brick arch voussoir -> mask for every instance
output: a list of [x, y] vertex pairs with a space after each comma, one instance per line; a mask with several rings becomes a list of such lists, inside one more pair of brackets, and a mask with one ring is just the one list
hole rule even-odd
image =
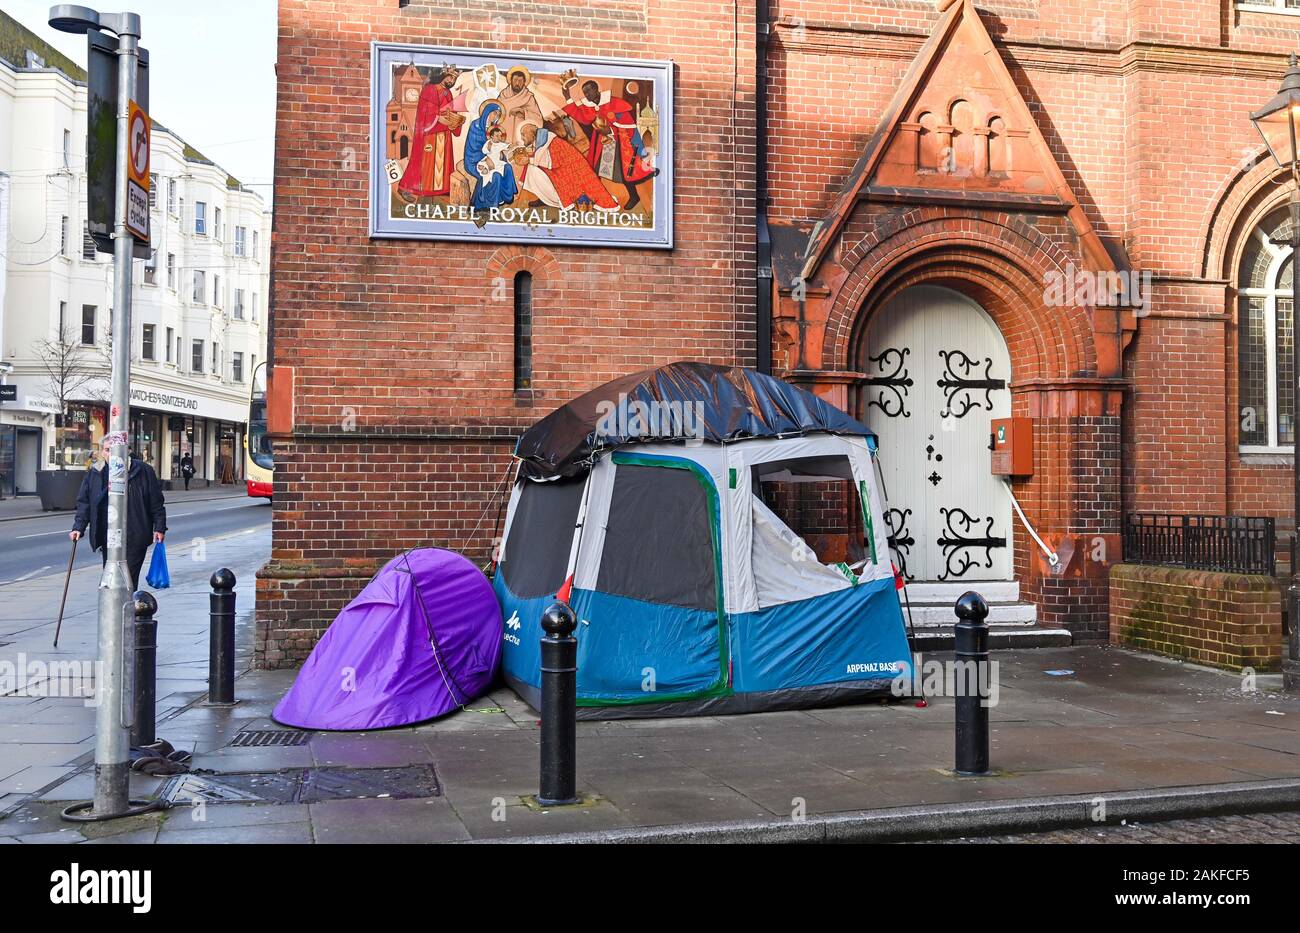
[[[953, 286], [979, 300], [1008, 337], [1009, 348], [1019, 357], [1018, 374], [1062, 376], [1095, 370], [1096, 354], [1087, 315], [1078, 309], [1048, 306], [1044, 294], [1048, 273], [1076, 261], [1065, 250], [1024, 223], [1003, 215], [994, 220], [966, 213], [950, 213], [936, 209], [922, 209], [908, 214], [926, 215], [923, 223], [894, 223], [882, 226], [879, 237], [869, 236], [841, 258], [851, 271], [836, 293], [827, 323], [825, 343], [828, 359], [845, 368], [853, 365], [859, 336], [888, 283], [906, 275], [909, 283], [933, 282], [940, 273]], [[1021, 334], [1032, 343], [1017, 343]], [[943, 269], [946, 256], [951, 267]]]
[[1210, 202], [1200, 224], [1202, 248], [1202, 274], [1211, 278], [1233, 278], [1232, 260], [1242, 235], [1246, 217], [1259, 215], [1258, 205], [1266, 204], [1268, 210], [1285, 201], [1287, 173], [1262, 152], [1252, 165], [1229, 176]]
[[849, 342], [849, 368], [861, 372], [866, 362], [860, 355], [866, 348], [862, 337], [873, 314], [903, 290], [919, 285], [939, 285], [958, 291], [976, 302], [990, 315], [1006, 342], [1016, 380], [1043, 378], [1066, 371], [1069, 366], [1069, 350], [1064, 342], [1052, 339], [1052, 332], [1041, 314], [1025, 314], [1021, 295], [1032, 283], [1017, 280], [1013, 270], [992, 268], [955, 253], [930, 262], [917, 264], [898, 270], [872, 292], [870, 301], [856, 321]]
[[485, 267], [489, 281], [498, 277], [511, 278], [520, 271], [528, 271], [534, 277], [534, 287], [543, 286], [547, 279], [555, 279], [559, 269], [558, 263], [554, 255], [544, 247], [510, 246], [501, 246], [489, 256]]
[[1041, 248], [1057, 257], [1065, 257], [1066, 262], [1071, 261], [1061, 248], [1041, 235], [1032, 225], [1017, 217], [1005, 214], [992, 215], [975, 213], [965, 208], [946, 206], [915, 207], [899, 214], [889, 215], [881, 219], [873, 218], [875, 225], [871, 232], [845, 249], [840, 258], [840, 265], [851, 269], [882, 244], [900, 237], [915, 237], [936, 224], [948, 230], [965, 230], [1000, 237], [1007, 232], [1028, 242], [1032, 247]]

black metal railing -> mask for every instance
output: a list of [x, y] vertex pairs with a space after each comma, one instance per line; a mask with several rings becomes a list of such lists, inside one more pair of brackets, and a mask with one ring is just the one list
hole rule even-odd
[[1270, 517], [1260, 517], [1151, 513], [1132, 513], [1127, 516], [1124, 532], [1124, 561], [1132, 563], [1164, 565], [1225, 572], [1276, 576], [1275, 521]]

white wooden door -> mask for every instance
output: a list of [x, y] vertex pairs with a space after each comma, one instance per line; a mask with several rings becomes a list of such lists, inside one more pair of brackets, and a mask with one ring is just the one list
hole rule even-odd
[[1011, 503], [1000, 479], [990, 473], [990, 420], [1010, 416], [1010, 362], [1006, 344], [992, 319], [975, 302], [955, 291], [937, 286], [918, 286], [903, 291], [875, 314], [867, 333], [863, 420], [877, 433], [887, 497], [886, 519], [907, 579], [927, 581], [1008, 580], [1012, 578]]

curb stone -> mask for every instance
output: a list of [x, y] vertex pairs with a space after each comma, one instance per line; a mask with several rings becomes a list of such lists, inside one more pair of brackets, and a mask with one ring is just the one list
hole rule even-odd
[[[1300, 809], [1300, 779], [1273, 780], [1079, 795], [1027, 798], [1012, 800], [879, 809], [812, 817], [800, 822], [785, 820], [700, 823], [470, 841], [474, 843], [496, 842], [515, 844], [720, 843], [876, 843], [933, 840], [975, 835], [1016, 834], [1057, 829], [1118, 825], [1122, 821], [1156, 822], [1174, 819], [1278, 810]], [[1106, 820], [1102, 824], [1091, 819], [1091, 812], [1099, 801], [1105, 802]]]

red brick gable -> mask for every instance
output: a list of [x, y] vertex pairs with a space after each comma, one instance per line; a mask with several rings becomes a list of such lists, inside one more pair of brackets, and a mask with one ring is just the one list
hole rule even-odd
[[942, 203], [1016, 211], [1065, 212], [1077, 233], [1084, 266], [1093, 271], [1116, 271], [1115, 263], [1087, 219], [971, 0], [949, 0], [936, 27], [913, 61], [833, 205], [814, 230], [801, 274], [809, 281], [848, 222], [858, 201], [897, 201]]

